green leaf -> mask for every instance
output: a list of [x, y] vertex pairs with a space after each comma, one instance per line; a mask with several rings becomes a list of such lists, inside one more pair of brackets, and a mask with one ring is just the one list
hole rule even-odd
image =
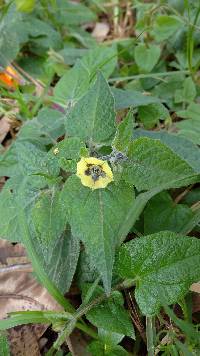
[[81, 62], [83, 65], [87, 70], [90, 77], [90, 80], [95, 80], [96, 76], [94, 75], [97, 74], [99, 70], [107, 80], [109, 77], [113, 72], [117, 65], [117, 49], [114, 45], [110, 47], [103, 46], [99, 47], [98, 46], [93, 49], [89, 50], [86, 55], [82, 58]]
[[182, 228], [193, 218], [194, 214], [190, 208], [186, 205], [180, 204], [175, 203], [167, 192], [162, 192], [151, 199], [148, 203], [144, 211], [144, 233], [149, 234], [165, 230], [176, 232], [182, 232]]
[[165, 131], [153, 132], [155, 131], [148, 131], [138, 129], [134, 131], [134, 133], [133, 138], [144, 137], [148, 137], [156, 139], [158, 139], [171, 149], [178, 156], [189, 164], [196, 173], [200, 173], [200, 149], [190, 141], [180, 136], [173, 134], [171, 134]]
[[[15, 236], [20, 238], [21, 242], [24, 242], [24, 236], [21, 232], [18, 204], [19, 200], [24, 212], [29, 226], [29, 236], [31, 236], [33, 246], [36, 252], [42, 267], [47, 275], [56, 286], [62, 293], [66, 292], [70, 287], [76, 268], [80, 251], [79, 242], [76, 238], [72, 236], [69, 226], [66, 226], [66, 210], [62, 209], [59, 203], [59, 192], [55, 190], [54, 185], [51, 189], [45, 190], [40, 190], [41, 187], [34, 187], [37, 181], [43, 181], [42, 177], [34, 176], [22, 181], [20, 185], [15, 189], [13, 198], [14, 214], [8, 205], [7, 212], [8, 216], [4, 223], [7, 221], [5, 225], [8, 229], [6, 237], [10, 234], [11, 241], [15, 241]], [[25, 246], [27, 246], [25, 241]]]
[[132, 139], [132, 135], [134, 124], [133, 120], [134, 120], [132, 111], [129, 111], [129, 112], [125, 118], [123, 120], [117, 127], [117, 129], [115, 137], [113, 141], [112, 146], [113, 147], [118, 151], [123, 152], [127, 152], [129, 145]]
[[25, 122], [21, 128], [18, 137], [18, 139], [28, 140], [27, 141], [31, 140], [37, 143], [46, 145], [51, 144], [55, 144], [58, 137], [60, 137], [65, 134], [64, 121], [64, 114], [58, 111], [59, 110], [55, 110], [48, 108], [44, 108], [39, 112], [37, 117]]
[[87, 6], [84, 5], [84, 4], [72, 2], [70, 1], [61, 0], [57, 0], [56, 3], [56, 11], [55, 15], [57, 19], [58, 23], [64, 24], [65, 26], [68, 25], [78, 25], [94, 21], [96, 20], [96, 16], [94, 12]]
[[65, 183], [61, 196], [63, 208], [67, 210], [69, 215], [69, 223], [70, 223], [73, 235], [78, 237], [85, 245], [86, 251], [90, 258], [91, 264], [95, 266], [102, 278], [106, 292], [109, 294], [111, 285], [112, 273], [112, 269], [114, 260], [115, 248], [119, 242], [117, 238], [117, 232], [134, 199], [134, 193], [132, 187], [122, 183], [117, 186], [110, 183], [106, 189], [98, 189], [93, 191], [89, 188], [84, 187], [77, 176], [72, 176]]
[[77, 60], [77, 61], [74, 67], [66, 72], [63, 77], [59, 80], [54, 89], [54, 100], [63, 104], [67, 106], [68, 102], [73, 102], [78, 100], [84, 95], [87, 90], [89, 86], [89, 77], [87, 69], [84, 66], [80, 60]]
[[4, 332], [1, 332], [0, 335], [0, 344], [1, 356], [10, 356], [10, 350], [7, 336], [6, 335]]
[[200, 122], [199, 118], [197, 119], [193, 119], [183, 120], [179, 122], [176, 123], [176, 127], [179, 129], [178, 134], [179, 135], [189, 140], [195, 144], [200, 145]]
[[183, 103], [181, 102], [187, 103], [191, 103], [195, 98], [197, 93], [195, 84], [194, 83], [191, 77], [189, 77], [185, 79], [183, 83], [183, 88], [181, 89], [177, 89], [175, 92], [175, 103]]
[[181, 20], [177, 17], [176, 16], [160, 15], [161, 16], [157, 16], [156, 19], [155, 26], [153, 31], [156, 41], [160, 42], [167, 39], [171, 36], [179, 29], [183, 26]]
[[36, 145], [29, 141], [16, 140], [5, 153], [1, 156], [0, 163], [0, 176], [15, 176], [17, 171], [17, 175], [21, 175], [23, 176], [41, 172], [45, 173], [49, 173], [49, 171], [45, 161], [46, 156], [46, 152], [43, 147]]
[[100, 328], [98, 328], [98, 336], [100, 341], [104, 343], [104, 345], [106, 345], [113, 348], [114, 347], [121, 342], [124, 336], [121, 334], [110, 331], [112, 330], [107, 330]]
[[194, 212], [192, 217], [191, 217], [189, 221], [187, 220], [183, 223], [182, 227], [179, 232], [185, 234], [187, 234], [193, 230], [197, 225], [197, 230], [198, 228], [198, 226], [200, 222], [200, 207], [198, 207]]
[[60, 171], [60, 167], [64, 169], [64, 165], [67, 172], [67, 167], [72, 168], [73, 166], [74, 161], [75, 159], [75, 163], [80, 157], [81, 153], [82, 150], [86, 150], [85, 144], [82, 142], [80, 138], [76, 137], [67, 137], [53, 146], [51, 150], [48, 153], [46, 158], [47, 166], [52, 168], [51, 169], [52, 173], [56, 175], [58, 175]]
[[114, 347], [110, 348], [112, 347], [108, 346], [102, 342], [98, 341], [93, 341], [87, 348], [89, 352], [90, 352], [92, 356], [128, 356], [128, 354], [126, 350], [122, 347], [118, 345]]
[[72, 136], [77, 136], [91, 143], [110, 143], [114, 135], [115, 131], [115, 122], [114, 99], [108, 85], [101, 73], [100, 72], [95, 83], [92, 87], [87, 93], [75, 106], [70, 112], [66, 120], [66, 127], [67, 135]]
[[136, 63], [139, 68], [140, 71], [146, 73], [147, 73], [151, 72], [154, 67], [157, 63], [159, 59], [161, 52], [160, 47], [156, 45], [150, 44], [147, 47], [147, 45], [143, 43], [139, 43], [135, 48], [134, 52], [134, 56]]
[[116, 46], [110, 47], [97, 47], [88, 51], [82, 58], [82, 59], [77, 61], [74, 67], [66, 72], [63, 77], [59, 80], [54, 89], [54, 94], [55, 100], [62, 103], [66, 105], [70, 101], [74, 102], [78, 100], [86, 93], [88, 89], [91, 85], [91, 80], [93, 79], [92, 83], [96, 78], [96, 74], [100, 69], [105, 78], [108, 78], [113, 71], [117, 64], [117, 57]]
[[190, 102], [194, 100], [196, 96], [197, 92], [196, 91], [196, 87], [191, 77], [189, 77], [185, 79], [183, 87], [183, 96], [186, 102]]
[[188, 106], [186, 110], [177, 111], [176, 113], [177, 115], [178, 116], [182, 118], [188, 119], [192, 119], [199, 120], [200, 112], [200, 104], [199, 104], [192, 102], [188, 105]]
[[122, 341], [123, 337], [123, 335], [109, 331], [99, 328], [98, 329], [98, 341], [93, 341], [89, 346], [87, 349], [91, 352], [93, 356], [122, 356], [128, 356], [128, 354], [126, 350], [120, 346], [118, 344]]
[[81, 48], [71, 47], [71, 46], [66, 44], [62, 50], [57, 53], [62, 56], [63, 59], [65, 64], [70, 65], [74, 65], [78, 59], [82, 58], [88, 51], [87, 49]]
[[176, 302], [186, 294], [191, 284], [199, 280], [200, 276], [200, 241], [195, 238], [183, 236], [170, 232], [162, 232], [138, 238], [137, 238], [123, 245], [120, 249], [117, 259], [116, 265], [121, 278], [126, 278], [136, 280], [136, 287], [135, 296], [141, 310], [146, 315], [152, 315], [157, 313], [162, 304], [164, 298], [166, 304], [171, 304]]
[[69, 226], [68, 226], [64, 232], [54, 241], [54, 245], [49, 247], [47, 245], [44, 252], [44, 242], [38, 243], [37, 235], [35, 234], [33, 235], [35, 248], [38, 254], [41, 264], [43, 267], [46, 274], [59, 290], [63, 294], [67, 292], [71, 285], [73, 277], [75, 273], [78, 261], [80, 250], [80, 244], [78, 239], [72, 235]]
[[159, 102], [159, 99], [150, 95], [151, 96], [148, 96], [138, 91], [132, 90], [125, 90], [116, 88], [112, 88], [111, 90], [114, 96], [115, 100], [115, 106], [116, 110], [119, 110], [124, 109], [130, 107], [136, 107], [141, 106], [148, 105], [152, 103]]
[[178, 187], [188, 184], [194, 180], [199, 180], [198, 176], [189, 165], [166, 146], [159, 141], [144, 137], [137, 139], [129, 146], [129, 150], [127, 154], [129, 158], [129, 163], [124, 164], [125, 168], [124, 167], [123, 177], [126, 181], [136, 186], [137, 190], [148, 190], [162, 185], [164, 190], [174, 187]]
[[54, 189], [42, 192], [41, 193], [34, 206], [31, 213], [32, 220], [36, 231], [36, 238], [40, 244], [43, 249], [43, 253], [46, 257], [47, 261], [50, 256], [51, 251], [54, 246], [56, 241], [64, 231], [66, 223], [66, 215], [65, 211], [63, 211], [61, 206], [59, 202], [59, 192]]
[[61, 48], [62, 44], [61, 36], [59, 32], [54, 29], [49, 23], [41, 20], [37, 18], [33, 15], [28, 18], [26, 16], [23, 21], [21, 27], [21, 31], [25, 30], [28, 34], [30, 38], [30, 44], [32, 43], [33, 44], [33, 48], [31, 49], [35, 49], [34, 46], [38, 47], [40, 53], [42, 50], [46, 50], [52, 48], [56, 50]]
[[22, 18], [21, 14], [16, 11], [15, 6], [10, 5], [5, 13], [3, 17], [1, 15], [0, 30], [1, 35], [0, 38], [0, 66], [5, 67], [11, 63], [16, 57], [20, 48], [20, 39], [18, 35], [18, 31], [14, 31], [14, 27], [16, 30], [16, 25], [21, 22]]
[[154, 127], [159, 121], [160, 120], [164, 120], [168, 118], [170, 116], [168, 111], [165, 106], [161, 103], [155, 103], [144, 106], [140, 106], [138, 109], [138, 113], [140, 121], [145, 125], [143, 126], [147, 129], [150, 129]]
[[35, 4], [35, 0], [15, 0], [16, 7], [18, 11], [27, 12], [31, 12], [34, 8]]
[[[104, 330], [135, 338], [134, 330], [128, 311], [124, 307], [124, 302], [123, 297], [121, 293], [117, 291], [111, 293], [109, 299], [101, 303], [90, 310], [86, 315], [87, 319], [94, 325], [99, 328], [105, 329]], [[104, 293], [101, 287], [97, 287], [92, 297], [95, 298]], [[85, 295], [89, 287], [87, 284], [83, 289], [83, 292]]]
[[19, 175], [8, 180], [4, 186], [0, 194], [0, 213], [1, 217], [0, 222], [1, 237], [9, 240], [13, 242], [22, 242], [21, 234], [20, 229], [18, 218], [19, 213], [18, 209], [17, 200], [16, 202], [21, 183], [24, 186], [23, 197], [21, 197], [21, 205], [26, 212], [29, 211], [40, 194], [40, 188], [44, 187], [45, 183], [41, 177], [35, 177], [33, 182], [33, 178], [29, 176], [23, 178]]

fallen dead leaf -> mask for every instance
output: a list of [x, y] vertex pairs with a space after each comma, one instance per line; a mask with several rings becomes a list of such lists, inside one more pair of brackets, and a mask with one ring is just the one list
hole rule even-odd
[[8, 133], [10, 129], [11, 125], [9, 118], [8, 119], [5, 115], [0, 121], [0, 142], [1, 144]]
[[[18, 244], [14, 245], [5, 240], [0, 240], [0, 319], [6, 318], [8, 312], [28, 310], [62, 310], [62, 308], [51, 296], [44, 287], [39, 284], [32, 274], [32, 267], [26, 256], [25, 250], [22, 244]], [[12, 356], [30, 356], [40, 356], [39, 340], [47, 328], [47, 325], [24, 325], [9, 329], [9, 337], [11, 352]]]
[[190, 287], [190, 291], [195, 292], [200, 294], [200, 282], [196, 283], [193, 283]]
[[92, 32], [92, 36], [99, 42], [103, 42], [107, 36], [110, 30], [109, 24], [104, 22], [98, 23], [98, 21], [95, 25], [95, 26]]

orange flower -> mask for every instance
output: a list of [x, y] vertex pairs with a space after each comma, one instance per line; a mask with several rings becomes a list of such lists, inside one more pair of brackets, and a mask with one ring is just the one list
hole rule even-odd
[[12, 88], [16, 88], [20, 82], [20, 78], [18, 73], [17, 73], [13, 67], [9, 66], [7, 66], [5, 70], [2, 72], [0, 72], [0, 84], [2, 83], [6, 85], [8, 87]]

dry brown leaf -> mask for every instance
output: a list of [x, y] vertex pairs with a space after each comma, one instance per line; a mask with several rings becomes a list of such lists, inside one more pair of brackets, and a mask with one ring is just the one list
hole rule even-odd
[[[0, 319], [7, 317], [7, 313], [15, 311], [32, 310], [62, 310], [62, 308], [47, 291], [44, 287], [39, 284], [32, 274], [32, 267], [26, 256], [25, 250], [22, 244], [18, 244], [14, 245], [5, 240], [0, 240]], [[39, 345], [38, 342], [47, 327], [46, 325], [27, 325], [23, 326], [19, 326], [9, 330], [9, 337], [11, 348], [11, 352], [13, 356], [25, 356], [31, 354], [31, 356], [36, 356], [40, 355]]]
[[190, 287], [190, 291], [195, 292], [200, 294], [200, 282], [196, 283], [193, 283]]
[[92, 32], [92, 36], [99, 42], [103, 42], [108, 34], [110, 30], [109, 24], [107, 23], [102, 23], [104, 22], [98, 23], [98, 21], [95, 25], [95, 26]]
[[5, 116], [0, 120], [0, 142], [1, 144], [8, 133], [10, 129], [11, 126], [10, 119]]

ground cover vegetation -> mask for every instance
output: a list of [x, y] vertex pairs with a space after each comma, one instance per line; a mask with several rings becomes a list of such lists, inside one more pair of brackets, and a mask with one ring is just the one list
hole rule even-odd
[[[0, 346], [2, 355], [25, 355], [31, 342], [35, 345], [32, 355], [90, 355], [94, 356], [157, 355], [200, 355], [200, 239], [200, 71], [200, 1], [179, 0], [133, 1], [103, 0], [68, 1], [60, 0], [17, 0], [12, 1], [0, 1], [0, 195], [0, 245], [1, 297], [4, 302], [0, 307]], [[30, 324], [42, 328], [34, 341]], [[16, 343], [16, 336], [20, 334], [20, 342]], [[15, 261], [8, 263], [11, 254]], [[44, 343], [38, 343], [43, 334]]]

